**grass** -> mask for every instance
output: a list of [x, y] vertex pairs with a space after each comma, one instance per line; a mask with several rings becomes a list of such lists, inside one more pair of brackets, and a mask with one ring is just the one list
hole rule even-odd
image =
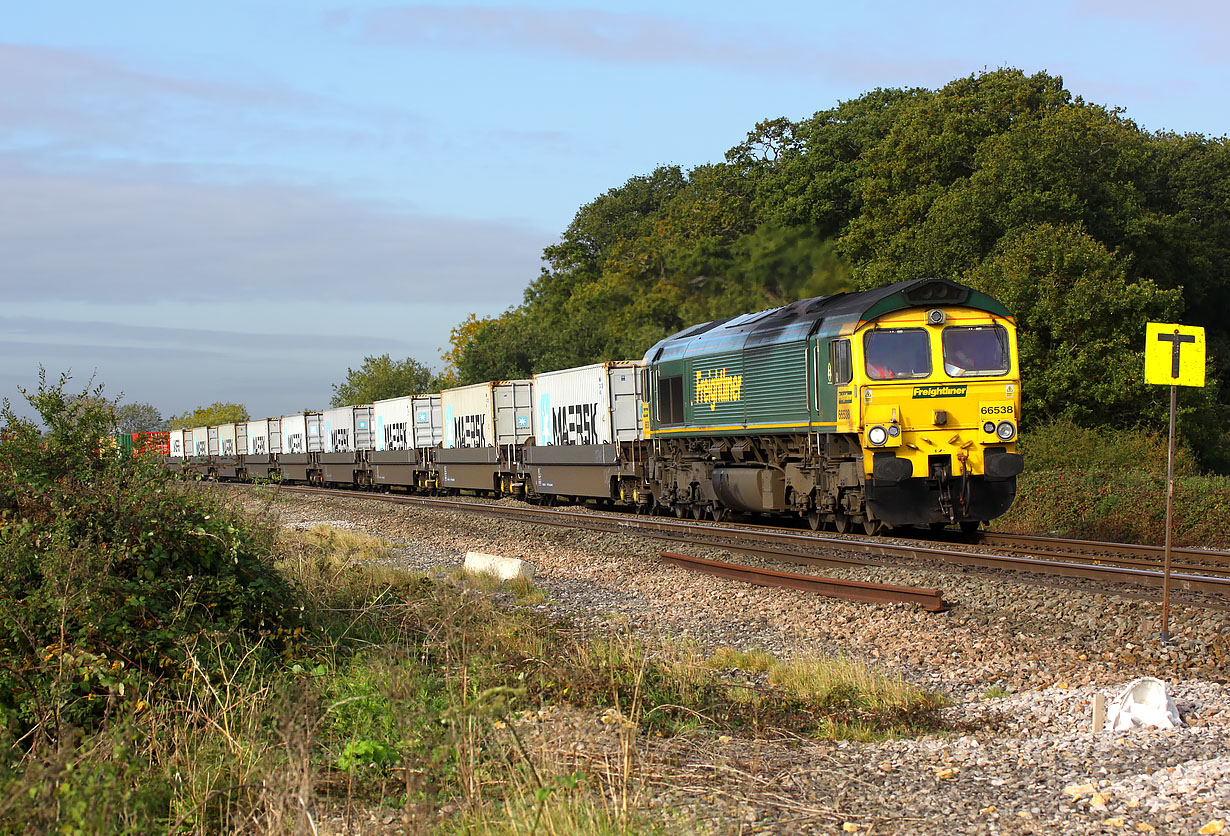
[[[53, 829], [64, 833], [310, 832], [382, 807], [411, 830], [452, 834], [633, 834], [666, 832], [661, 816], [644, 806], [643, 749], [655, 735], [693, 734], [699, 728], [753, 737], [779, 734], [869, 739], [935, 727], [938, 699], [848, 660], [778, 660], [763, 652], [724, 650], [707, 659], [687, 645], [645, 641], [628, 631], [589, 633], [535, 611], [497, 605], [510, 592], [515, 604], [541, 600], [542, 592], [527, 581], [499, 584], [481, 575], [433, 579], [369, 559], [388, 554], [388, 543], [352, 532], [322, 527], [278, 533], [275, 565], [301, 597], [301, 625], [279, 639], [279, 652], [230, 653], [221, 638], [202, 634], [184, 654], [210, 663], [187, 670], [171, 695], [118, 699], [101, 730], [64, 737], [50, 745], [26, 751], [9, 740], [0, 765], [0, 834]], [[525, 716], [560, 706], [585, 712], [617, 742], [599, 772], [577, 772], [551, 753], [524, 740]], [[767, 676], [765, 686], [748, 687], [722, 674], [729, 667]]]

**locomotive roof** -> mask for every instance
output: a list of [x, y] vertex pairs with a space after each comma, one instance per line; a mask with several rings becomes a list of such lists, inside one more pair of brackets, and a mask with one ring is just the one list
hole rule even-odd
[[697, 351], [733, 350], [805, 338], [816, 329], [822, 320], [856, 321], [860, 324], [904, 308], [959, 305], [984, 310], [1003, 317], [1012, 316], [1004, 306], [987, 295], [955, 282], [940, 278], [924, 278], [892, 284], [871, 290], [804, 299], [776, 308], [695, 325], [666, 338], [650, 348], [645, 357], [648, 363]]

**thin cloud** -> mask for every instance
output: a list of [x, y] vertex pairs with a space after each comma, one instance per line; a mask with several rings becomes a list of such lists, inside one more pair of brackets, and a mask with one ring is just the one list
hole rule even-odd
[[914, 58], [907, 60], [860, 51], [820, 50], [805, 42], [777, 37], [767, 30], [750, 37], [746, 31], [730, 32], [656, 15], [626, 14], [590, 9], [556, 11], [525, 7], [494, 7], [415, 4], [360, 11], [338, 10], [327, 15], [330, 24], [370, 44], [478, 52], [509, 51], [544, 56], [558, 56], [619, 65], [707, 65], [723, 69], [776, 75], [785, 70], [803, 74], [851, 78], [918, 72], [920, 63], [928, 64], [933, 71], [960, 71], [958, 62]]
[[0, 251], [7, 277], [6, 296], [13, 301], [55, 300], [155, 302], [161, 300], [248, 303], [326, 301], [342, 305], [351, 302], [445, 303], [465, 299], [517, 301], [521, 288], [539, 274], [541, 252], [551, 237], [518, 224], [414, 215], [343, 198], [323, 191], [275, 184], [220, 186], [140, 176], [86, 177], [13, 171], [0, 168]]

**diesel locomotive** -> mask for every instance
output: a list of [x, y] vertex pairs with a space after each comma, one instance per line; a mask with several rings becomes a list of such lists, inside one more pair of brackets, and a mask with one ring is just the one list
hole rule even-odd
[[929, 277], [865, 291], [801, 300], [781, 307], [692, 326], [653, 345], [640, 361], [616, 361], [402, 398], [236, 424], [170, 431], [169, 465], [216, 479], [257, 477], [422, 492], [475, 491], [520, 497], [533, 502], [588, 501], [719, 521], [733, 512], [799, 517], [812, 526], [875, 533], [884, 526], [977, 526], [1005, 512], [1013, 500], [1023, 460], [1016, 450], [1021, 400], [1014, 321], [1006, 308], [985, 294], [948, 280]]

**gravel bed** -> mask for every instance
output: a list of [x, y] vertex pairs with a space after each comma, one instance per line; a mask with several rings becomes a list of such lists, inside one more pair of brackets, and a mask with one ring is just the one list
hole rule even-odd
[[[1230, 655], [1225, 613], [1171, 605], [1172, 645], [1158, 644], [1160, 608], [1156, 603], [993, 579], [976, 573], [910, 569], [818, 570], [820, 574], [942, 589], [951, 611], [933, 615], [911, 605], [849, 603], [791, 590], [753, 587], [659, 564], [658, 551], [672, 550], [734, 562], [751, 562], [744, 556], [615, 534], [596, 534], [352, 498], [281, 493], [273, 508], [284, 525], [304, 528], [321, 522], [385, 537], [395, 543], [394, 561], [416, 571], [450, 570], [471, 550], [525, 559], [536, 567], [535, 581], [549, 596], [538, 608], [595, 627], [616, 626], [693, 642], [706, 651], [720, 646], [759, 648], [781, 656], [836, 653], [867, 659], [951, 699], [943, 713], [953, 732], [867, 744], [837, 741], [753, 740], [707, 735], [633, 741], [647, 778], [636, 790], [678, 824], [716, 833], [1217, 833], [1217, 820], [1230, 819], [1230, 688], [1225, 681]], [[609, 717], [561, 709], [530, 718], [539, 742], [566, 766], [618, 762], [612, 753], [629, 743]], [[1146, 674], [1166, 680], [1186, 725], [1176, 730], [1090, 731], [1093, 694], [1113, 700], [1130, 680]]]

